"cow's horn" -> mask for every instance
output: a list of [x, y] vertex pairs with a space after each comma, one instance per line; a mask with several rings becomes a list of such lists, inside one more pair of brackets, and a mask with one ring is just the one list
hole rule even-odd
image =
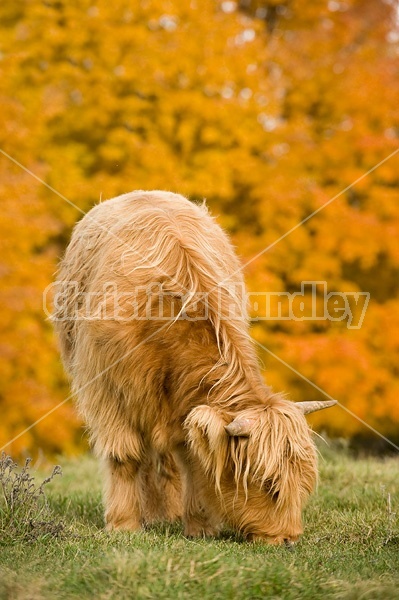
[[230, 436], [234, 436], [247, 437], [250, 435], [254, 422], [254, 420], [246, 418], [235, 418], [232, 422], [225, 426], [225, 430]]
[[304, 415], [309, 414], [316, 411], [331, 407], [337, 404], [337, 400], [331, 400], [327, 401], [310, 401], [300, 402], [294, 403], [301, 411]]

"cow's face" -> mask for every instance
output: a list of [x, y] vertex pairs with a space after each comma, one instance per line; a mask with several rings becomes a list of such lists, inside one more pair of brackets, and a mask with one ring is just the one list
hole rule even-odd
[[[303, 530], [302, 525], [302, 513], [304, 505], [314, 488], [317, 477], [317, 460], [310, 440], [309, 446], [305, 448], [308, 455], [308, 459], [301, 459], [287, 460], [283, 449], [280, 455], [281, 471], [275, 474], [274, 480], [269, 479], [263, 480], [262, 475], [256, 474], [250, 467], [247, 478], [243, 475], [237, 480], [234, 462], [230, 471], [226, 471], [221, 483], [221, 494], [226, 520], [247, 539], [253, 541], [258, 540], [273, 544], [296, 542]], [[235, 440], [236, 446], [244, 445], [242, 440]]]
[[226, 424], [226, 417], [208, 406], [196, 407], [188, 419], [189, 442], [215, 488], [226, 521], [250, 540], [263, 540], [271, 543], [294, 542], [302, 532], [301, 516], [304, 504], [314, 488], [317, 477], [317, 455], [310, 431], [303, 414], [294, 403], [282, 399], [273, 404], [243, 411], [230, 423]]

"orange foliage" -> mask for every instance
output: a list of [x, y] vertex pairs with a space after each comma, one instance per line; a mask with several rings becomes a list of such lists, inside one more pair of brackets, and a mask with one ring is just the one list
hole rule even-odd
[[[51, 281], [57, 260], [79, 215], [98, 201], [134, 189], [171, 189], [198, 199], [204, 197], [233, 237], [244, 263], [271, 246], [245, 267], [249, 290], [300, 292], [302, 281], [324, 281], [333, 292], [369, 292], [371, 297], [361, 329], [348, 329], [346, 321], [255, 321], [253, 336], [287, 365], [260, 348], [269, 382], [290, 393], [295, 400], [320, 398], [320, 393], [286, 364], [334, 397], [365, 422], [388, 436], [398, 437], [399, 289], [399, 154], [362, 176], [399, 147], [398, 23], [393, 3], [380, 0], [318, 2], [272, 0], [191, 0], [156, 0], [152, 2], [52, 0], [41, 2], [24, 1], [0, 5], [0, 102], [4, 126], [0, 132], [0, 148], [60, 193], [62, 198], [2, 154], [0, 158], [1, 319], [0, 338], [0, 447], [69, 395], [50, 327], [42, 308], [42, 292]], [[81, 444], [79, 424], [69, 401], [13, 443], [13, 453], [40, 448], [49, 452], [77, 449]], [[368, 432], [360, 421], [338, 408], [313, 417], [315, 426], [341, 436]], [[320, 212], [278, 242], [292, 228], [318, 208]], [[322, 289], [319, 285], [316, 303], [323, 306]], [[305, 293], [304, 304], [308, 311], [312, 299]]]

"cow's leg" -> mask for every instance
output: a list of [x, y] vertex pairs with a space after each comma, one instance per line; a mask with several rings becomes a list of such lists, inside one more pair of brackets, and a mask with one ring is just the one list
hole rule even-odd
[[105, 460], [106, 477], [104, 499], [106, 528], [109, 530], [128, 530], [132, 531], [140, 528], [142, 524], [141, 498], [140, 481], [139, 475], [140, 465], [136, 460], [132, 459], [120, 460], [111, 457]]
[[168, 453], [160, 457], [160, 462], [158, 466], [161, 478], [161, 487], [164, 500], [164, 504], [165, 518], [170, 521], [173, 521], [183, 516], [182, 487], [181, 476], [175, 460], [172, 454]]
[[[93, 357], [92, 361], [87, 360], [81, 349], [79, 360], [79, 378], [75, 378], [74, 385], [78, 393], [80, 409], [90, 429], [90, 439], [94, 453], [102, 462], [104, 470], [104, 492], [105, 518], [107, 529], [135, 530], [141, 527], [143, 520], [141, 505], [140, 468], [146, 456], [146, 447], [141, 433], [133, 422], [127, 392], [123, 393], [113, 382], [109, 373], [100, 376], [96, 373], [105, 365], [105, 358], [96, 351], [92, 350], [85, 353]], [[104, 359], [104, 364], [94, 359], [99, 357]]]
[[214, 536], [219, 533], [221, 526], [221, 520], [219, 511], [215, 510], [215, 504], [208, 501], [206, 492], [207, 484], [199, 478], [192, 464], [190, 464], [185, 448], [180, 447], [176, 453], [176, 458], [182, 474], [183, 494], [183, 514], [184, 534], [188, 537], [203, 537]]
[[150, 461], [143, 465], [140, 473], [143, 496], [142, 499], [143, 512], [146, 523], [151, 523], [164, 520], [173, 521], [182, 516], [182, 501], [181, 480], [180, 475], [173, 457], [170, 453], [160, 455], [155, 451]]

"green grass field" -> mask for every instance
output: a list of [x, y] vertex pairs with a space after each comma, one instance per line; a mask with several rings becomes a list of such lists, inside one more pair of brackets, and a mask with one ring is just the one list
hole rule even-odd
[[[12, 600], [67, 599], [71, 598], [120, 599], [136, 598], [205, 599], [233, 598], [246, 599], [276, 598], [293, 599], [303, 598], [388, 599], [399, 598], [399, 457], [380, 460], [370, 458], [354, 460], [342, 451], [333, 451], [324, 447], [320, 461], [320, 485], [305, 511], [305, 534], [293, 550], [243, 542], [228, 532], [219, 540], [188, 540], [183, 537], [180, 525], [160, 525], [139, 533], [106, 533], [102, 528], [101, 479], [95, 460], [90, 457], [60, 461], [64, 476], [54, 478], [46, 487], [53, 517], [62, 519], [66, 530], [58, 537], [45, 532], [33, 541], [7, 532], [4, 525], [0, 545], [0, 598]], [[39, 482], [44, 478], [41, 473], [36, 475]]]

